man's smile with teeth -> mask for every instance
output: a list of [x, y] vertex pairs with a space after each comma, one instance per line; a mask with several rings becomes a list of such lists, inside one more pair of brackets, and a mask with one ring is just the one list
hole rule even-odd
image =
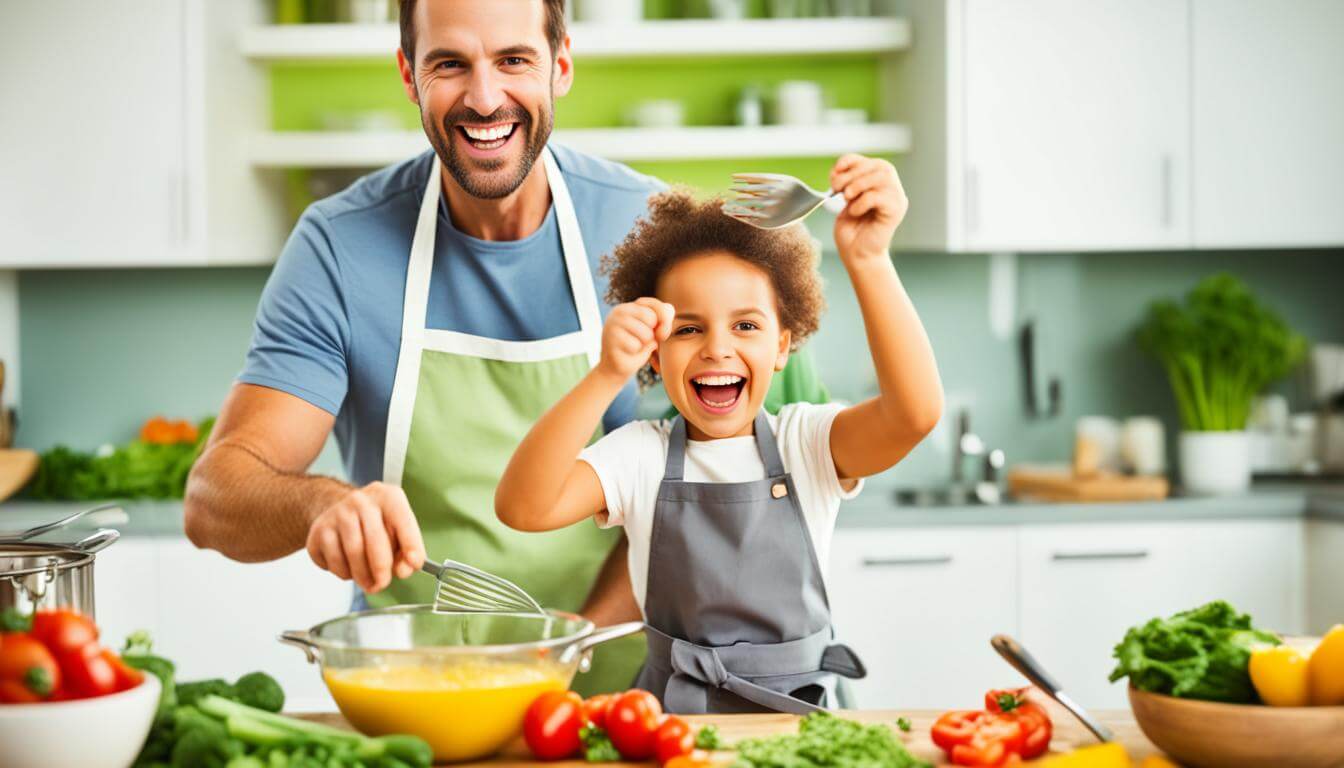
[[481, 149], [492, 149], [500, 146], [509, 139], [518, 123], [508, 123], [506, 124], [485, 127], [479, 126], [459, 126], [469, 141], [475, 146]]

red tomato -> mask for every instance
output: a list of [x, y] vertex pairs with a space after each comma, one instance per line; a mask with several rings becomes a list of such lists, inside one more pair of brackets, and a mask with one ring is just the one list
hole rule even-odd
[[40, 610], [35, 613], [31, 634], [40, 641], [57, 656], [77, 650], [88, 644], [96, 641], [98, 637], [98, 629], [92, 620], [72, 610], [59, 609], [57, 610]]
[[691, 754], [694, 750], [695, 740], [694, 730], [683, 719], [674, 715], [670, 715], [665, 717], [657, 729], [655, 736], [655, 754], [659, 763], [667, 763], [675, 758]]
[[946, 713], [935, 722], [931, 734], [933, 741], [946, 752], [953, 764], [968, 766], [996, 766], [1013, 765], [1020, 761], [1020, 754], [1023, 744], [1023, 731], [1021, 723], [998, 714], [981, 711], [955, 711]]
[[1026, 759], [1032, 759], [1045, 753], [1048, 749], [1053, 733], [1052, 721], [1043, 707], [1025, 698], [1026, 687], [1012, 690], [991, 690], [985, 694], [985, 706], [987, 711], [1020, 723], [1023, 733], [1023, 741], [1021, 756]]
[[543, 760], [557, 760], [576, 755], [581, 747], [579, 731], [583, 723], [583, 701], [579, 694], [569, 691], [551, 691], [542, 694], [531, 704], [525, 714], [523, 728], [525, 741], [535, 756]]
[[636, 761], [646, 760], [654, 756], [656, 748], [656, 734], [662, 715], [661, 705], [655, 696], [647, 691], [632, 689], [620, 695], [611, 703], [606, 716], [606, 729], [613, 744], [625, 759]]
[[135, 688], [144, 681], [144, 672], [127, 665], [120, 656], [111, 650], [104, 648], [101, 653], [103, 657], [113, 668], [115, 675], [115, 690], [118, 692]]
[[75, 698], [88, 698], [106, 695], [117, 691], [117, 673], [115, 667], [103, 654], [103, 649], [98, 643], [90, 643], [76, 650], [66, 652], [58, 657], [60, 665], [69, 693]]
[[984, 712], [969, 710], [944, 712], [935, 722], [931, 729], [931, 737], [934, 743], [945, 751], [950, 751], [954, 745], [968, 743], [977, 729], [978, 722], [983, 716]]
[[585, 720], [598, 728], [605, 729], [607, 712], [611, 703], [617, 698], [617, 694], [598, 694], [584, 701], [583, 708]]
[[0, 635], [0, 701], [14, 703], [30, 703], [47, 699], [60, 690], [62, 681], [61, 670], [53, 655], [43, 644], [26, 633], [15, 632]]

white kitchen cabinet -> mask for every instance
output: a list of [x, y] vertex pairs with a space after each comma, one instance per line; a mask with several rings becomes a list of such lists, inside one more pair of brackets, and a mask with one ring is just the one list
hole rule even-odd
[[993, 651], [988, 643], [993, 634], [1017, 632], [1016, 532], [1010, 527], [989, 527], [980, 529], [950, 528], [837, 529], [833, 542], [827, 582], [837, 639], [851, 646], [865, 662], [869, 676], [851, 684], [859, 706], [867, 708], [978, 708], [987, 688], [1021, 679]]
[[286, 229], [283, 184], [247, 165], [246, 135], [266, 113], [265, 75], [237, 55], [236, 32], [266, 13], [268, 3], [195, 0], [50, 0], [38, 3], [6, 3], [0, 27], [0, 92], [5, 112], [0, 122], [0, 164], [5, 170], [0, 195], [0, 268], [201, 266], [210, 264], [269, 263], [277, 256]]
[[1344, 622], [1344, 520], [1332, 519], [1314, 519], [1307, 522], [1306, 534], [1307, 582], [1306, 633], [1316, 635], [1322, 634], [1333, 626]]
[[109, 647], [120, 650], [127, 635], [136, 630], [145, 629], [154, 632], [160, 627], [160, 580], [158, 539], [147, 537], [124, 537], [95, 556], [95, 612], [102, 642]]
[[1025, 251], [1149, 249], [1189, 245], [1189, 4], [1173, 0], [908, 0], [898, 4], [898, 12], [911, 16], [918, 44], [889, 65], [892, 118], [912, 123], [915, 151], [898, 162], [913, 202], [910, 217], [897, 237], [902, 247], [960, 251]]
[[1198, 247], [1336, 246], [1344, 242], [1344, 84], [1344, 3], [1332, 0], [1193, 0], [1193, 81], [1194, 243]]
[[0, 25], [0, 89], [7, 117], [0, 121], [0, 158], [6, 171], [0, 188], [0, 266], [49, 266], [181, 263], [188, 253], [185, 37], [184, 2], [52, 0], [43, 3], [7, 3], [4, 25]]
[[301, 629], [348, 612], [352, 587], [314, 566], [305, 551], [268, 563], [238, 563], [209, 550], [200, 550], [185, 539], [161, 539], [160, 552], [161, 593], [160, 648], [176, 661], [182, 678], [222, 677], [230, 679], [254, 670], [263, 670], [273, 675], [285, 689], [292, 710], [333, 708], [316, 666], [308, 664], [302, 651], [278, 642], [275, 637], [286, 629]]
[[1023, 526], [1020, 537], [1021, 641], [1078, 701], [1088, 707], [1110, 708], [1126, 706], [1124, 683], [1111, 684], [1106, 679], [1114, 664], [1110, 653], [1129, 627], [1222, 598], [1253, 617], [1259, 627], [1290, 633], [1302, 631], [1303, 529], [1300, 520], [1274, 521], [1214, 521], [1187, 523]]

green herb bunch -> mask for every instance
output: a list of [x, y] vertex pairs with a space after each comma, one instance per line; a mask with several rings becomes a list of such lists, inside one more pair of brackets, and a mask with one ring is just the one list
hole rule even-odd
[[1306, 355], [1306, 339], [1293, 332], [1278, 314], [1258, 301], [1240, 280], [1224, 273], [1204, 278], [1187, 296], [1184, 305], [1167, 299], [1150, 304], [1146, 318], [1136, 333], [1139, 346], [1154, 357], [1165, 367], [1178, 407], [1183, 428], [1193, 431], [1237, 431], [1245, 428], [1254, 397], [1291, 372]]

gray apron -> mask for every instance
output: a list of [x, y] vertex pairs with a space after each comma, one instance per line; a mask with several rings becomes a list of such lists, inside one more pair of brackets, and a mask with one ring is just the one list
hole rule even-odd
[[785, 471], [764, 410], [755, 419], [755, 440], [766, 470], [766, 479], [740, 483], [693, 483], [683, 481], [687, 435], [684, 418], [675, 418], [669, 441], [665, 472], [657, 498], [651, 540], [645, 611], [649, 656], [636, 685], [657, 695], [668, 713], [738, 713], [772, 711], [804, 714], [826, 706], [825, 684], [834, 674], [861, 679], [866, 671], [854, 651], [833, 641], [829, 605], [820, 568], [793, 481]]

